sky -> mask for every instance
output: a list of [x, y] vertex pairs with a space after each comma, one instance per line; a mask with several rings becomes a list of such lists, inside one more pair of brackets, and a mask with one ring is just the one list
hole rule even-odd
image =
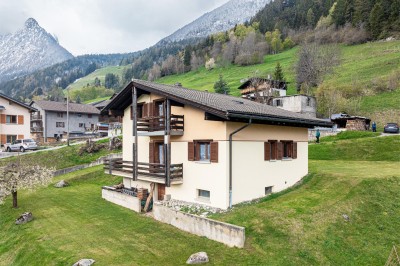
[[0, 34], [13, 33], [22, 28], [26, 20], [31, 17], [37, 20], [40, 26], [53, 35], [57, 36], [60, 44], [74, 55], [105, 53], [119, 53], [132, 52], [144, 49], [153, 45], [163, 38], [196, 19], [206, 12], [210, 11], [229, 1], [227, 0], [93, 0], [0, 0]]

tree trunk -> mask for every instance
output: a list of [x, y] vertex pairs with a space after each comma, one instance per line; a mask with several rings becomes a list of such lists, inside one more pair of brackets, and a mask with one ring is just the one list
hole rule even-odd
[[13, 199], [13, 208], [18, 208], [17, 197], [17, 191], [13, 191], [12, 193]]

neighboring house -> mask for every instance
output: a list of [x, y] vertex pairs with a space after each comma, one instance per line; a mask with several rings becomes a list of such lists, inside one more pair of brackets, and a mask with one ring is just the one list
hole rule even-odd
[[36, 109], [26, 104], [11, 98], [5, 95], [0, 93], [0, 142], [1, 146], [6, 143], [10, 143], [15, 140], [18, 139], [30, 138], [30, 114], [36, 110]]
[[270, 105], [286, 110], [307, 115], [307, 116], [315, 118], [316, 116], [316, 98], [312, 96], [302, 95], [289, 95], [291, 96], [287, 96], [273, 97], [273, 98], [269, 104]]
[[330, 122], [325, 121], [247, 100], [226, 95], [188, 89], [177, 86], [163, 85], [134, 79], [102, 110], [112, 115], [123, 115], [123, 159], [110, 161], [111, 168], [106, 171], [123, 177], [125, 187], [135, 189], [143, 188], [151, 190], [151, 183], [155, 184], [154, 200], [162, 199], [167, 195], [174, 199], [203, 204], [224, 209], [241, 202], [261, 197], [272, 192], [277, 192], [294, 185], [308, 173], [308, 129], [317, 126], [331, 126]]
[[311, 117], [316, 117], [316, 101], [315, 97], [303, 95], [294, 95], [286, 96], [287, 87], [287, 83], [283, 81], [277, 81], [269, 79], [253, 77], [246, 81], [238, 88], [240, 91], [243, 98], [273, 106], [289, 111], [298, 113], [305, 114]]
[[270, 98], [276, 96], [285, 96], [287, 89], [287, 82], [283, 81], [278, 81], [267, 78], [253, 77], [242, 83], [242, 85], [238, 88], [243, 98], [260, 102], [268, 103]]
[[[39, 100], [37, 101], [32, 101], [30, 105], [38, 110], [31, 116], [31, 134], [37, 141], [44, 142], [53, 141], [59, 138], [59, 139], [66, 138], [68, 129], [67, 108], [67, 102], [60, 102]], [[82, 133], [94, 130], [95, 126], [98, 122], [100, 113], [98, 109], [91, 105], [86, 104], [68, 103], [69, 119], [69, 132], [78, 133]]]
[[365, 130], [369, 130], [370, 126], [371, 119], [366, 117], [356, 116], [349, 115], [344, 113], [341, 113], [337, 114], [332, 114], [331, 117], [331, 121], [335, 124], [338, 129], [355, 130], [361, 131]]
[[[97, 123], [96, 128], [97, 133], [102, 136], [110, 136], [110, 137], [122, 134], [121, 129], [122, 131], [122, 117], [120, 116], [115, 116], [107, 114], [100, 114], [99, 119], [99, 123]], [[100, 111], [111, 102], [111, 100], [115, 97], [116, 93], [108, 100], [104, 100], [92, 103], [90, 103]]]

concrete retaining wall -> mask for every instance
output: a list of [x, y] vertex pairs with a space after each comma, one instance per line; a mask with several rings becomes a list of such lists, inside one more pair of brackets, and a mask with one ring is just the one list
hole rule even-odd
[[122, 153], [114, 153], [116, 154], [112, 154], [102, 157], [91, 163], [80, 165], [75, 166], [58, 170], [55, 171], [53, 175], [53, 176], [57, 176], [65, 174], [76, 171], [87, 168], [103, 164], [105, 159], [112, 158], [122, 158]]
[[140, 213], [141, 211], [141, 201], [136, 197], [124, 194], [119, 192], [102, 189], [102, 198], [108, 201], [121, 206], [132, 210]]
[[201, 236], [204, 236], [208, 238], [225, 244], [231, 247], [236, 247], [243, 248], [245, 241], [245, 228], [238, 226], [193, 215], [173, 210], [158, 203], [153, 203], [153, 213], [156, 220], [172, 225], [184, 231]]

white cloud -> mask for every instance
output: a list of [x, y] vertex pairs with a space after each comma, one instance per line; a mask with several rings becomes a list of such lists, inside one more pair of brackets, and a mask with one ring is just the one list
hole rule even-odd
[[91, 53], [106, 53], [131, 52], [147, 48], [205, 13], [229, 1], [227, 0], [164, 0], [160, 1], [152, 0], [74, 0], [70, 1], [54, 0], [0, 0], [0, 34], [13, 32], [22, 27], [25, 20], [30, 17], [35, 18], [46, 31], [57, 36], [61, 45], [75, 55]]

